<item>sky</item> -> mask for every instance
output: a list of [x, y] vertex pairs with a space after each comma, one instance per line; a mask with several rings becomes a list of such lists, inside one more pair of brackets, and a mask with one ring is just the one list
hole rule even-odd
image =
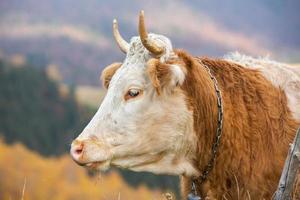
[[[284, 62], [300, 62], [300, 7], [300, 2], [295, 0], [254, 0], [248, 1], [226, 0], [221, 1], [213, 0], [191, 1], [177, 0], [152, 1], [142, 0], [112, 0], [108, 1], [100, 0], [91, 0], [87, 1], [77, 0], [1, 0], [0, 5], [0, 51], [7, 55], [14, 54], [21, 54], [31, 58], [41, 57], [49, 64], [55, 64], [59, 66], [67, 81], [76, 83], [95, 84], [96, 80], [88, 81], [95, 72], [99, 73], [105, 66], [117, 60], [124, 59], [112, 37], [112, 19], [118, 18], [121, 35], [128, 40], [137, 34], [138, 15], [140, 10], [145, 10], [146, 23], [149, 31], [164, 35], [170, 38], [175, 48], [184, 49], [194, 55], [220, 57], [229, 52], [236, 51], [258, 57], [268, 56], [272, 59]], [[81, 70], [86, 75], [85, 79], [79, 76]]]

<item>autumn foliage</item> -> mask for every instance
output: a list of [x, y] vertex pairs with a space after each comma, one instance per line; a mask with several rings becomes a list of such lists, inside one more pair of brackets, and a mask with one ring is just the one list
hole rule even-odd
[[163, 199], [162, 193], [158, 191], [151, 191], [144, 186], [133, 188], [127, 185], [122, 179], [118, 173], [113, 171], [107, 174], [92, 177], [88, 175], [85, 169], [76, 165], [67, 154], [58, 158], [45, 158], [34, 152], [28, 150], [20, 144], [15, 144], [10, 146], [0, 141], [0, 199], [3, 200], [15, 199], [20, 200], [38, 200], [42, 199], [45, 200], [49, 199], [54, 200], [82, 200], [86, 199], [91, 200], [95, 199], [100, 200], [124, 200], [137, 199], [141, 200], [152, 199]]

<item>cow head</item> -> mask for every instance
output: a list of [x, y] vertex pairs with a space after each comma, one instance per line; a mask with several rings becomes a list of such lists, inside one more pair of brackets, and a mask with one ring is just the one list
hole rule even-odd
[[184, 66], [180, 65], [180, 61], [171, 64], [166, 61], [179, 59], [173, 49], [170, 40], [165, 36], [147, 33], [144, 23], [144, 15], [142, 10], [139, 20], [139, 32], [140, 36], [132, 38], [128, 44], [119, 33], [116, 19], [113, 28], [114, 36], [121, 50], [126, 53], [126, 59], [121, 63], [115, 63], [105, 68], [102, 73], [103, 86], [108, 90], [100, 107], [90, 122], [79, 136], [72, 142], [71, 153], [72, 157], [78, 164], [97, 169], [106, 169], [111, 165], [138, 171], [145, 171], [168, 174], [182, 174], [191, 175], [196, 173], [192, 163], [192, 153], [195, 149], [195, 140], [193, 130], [193, 120], [192, 111], [188, 109], [184, 93], [180, 87], [184, 83], [186, 72]]

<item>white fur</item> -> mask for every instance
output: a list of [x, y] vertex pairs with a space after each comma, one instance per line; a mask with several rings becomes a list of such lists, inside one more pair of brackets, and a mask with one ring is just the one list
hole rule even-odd
[[171, 68], [170, 68], [172, 72], [173, 76], [171, 77], [173, 77], [171, 85], [172, 84], [174, 86], [178, 84], [181, 85], [182, 85], [185, 79], [185, 75], [186, 75], [185, 73], [180, 66], [176, 65], [171, 65]]
[[289, 108], [293, 115], [296, 120], [300, 120], [300, 66], [293, 66], [273, 61], [266, 58], [260, 58], [256, 59], [249, 56], [243, 55], [237, 52], [223, 56], [226, 60], [237, 63], [241, 65], [252, 69], [256, 69], [262, 72], [266, 79], [267, 79], [275, 86], [284, 90], [288, 100], [288, 104]]
[[[150, 171], [157, 174], [161, 174], [178, 175], [178, 174], [188, 176], [199, 176], [200, 174], [191, 163], [190, 160], [189, 160], [184, 157], [180, 157], [179, 158], [177, 154], [169, 154], [165, 156], [162, 159], [155, 163], [150, 163], [149, 165], [141, 166], [131, 167], [131, 170], [136, 171]], [[174, 164], [174, 160], [178, 160], [176, 162], [178, 163]]]

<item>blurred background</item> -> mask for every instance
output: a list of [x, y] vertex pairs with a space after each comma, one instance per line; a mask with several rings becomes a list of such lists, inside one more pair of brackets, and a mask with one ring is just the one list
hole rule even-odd
[[176, 0], [155, 1], [139, 0], [85, 0], [0, 0], [0, 199], [110, 199], [161, 199], [164, 192], [179, 194], [179, 181], [177, 177], [167, 176], [158, 176], [148, 173], [138, 173], [117, 169], [113, 169], [103, 174], [87, 171], [74, 163], [68, 155], [70, 143], [82, 130], [94, 114], [104, 94], [99, 78], [102, 69], [113, 62], [121, 61], [125, 58], [116, 45], [112, 36], [112, 20], [117, 17], [121, 34], [128, 40], [137, 34], [138, 13], [141, 9], [145, 9], [146, 23], [149, 31], [166, 35], [171, 39], [175, 48], [185, 49], [194, 55], [220, 57], [229, 52], [236, 51], [258, 57], [265, 57], [292, 64], [300, 63], [300, 0], [255, 0], [247, 1], [225, 0], [221, 1], [213, 0], [190, 1]]

